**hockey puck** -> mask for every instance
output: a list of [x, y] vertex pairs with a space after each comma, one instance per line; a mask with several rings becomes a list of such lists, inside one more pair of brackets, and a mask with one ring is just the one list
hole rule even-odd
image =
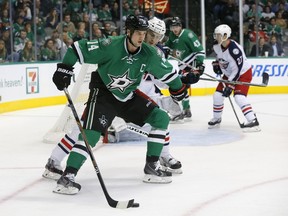
[[140, 206], [139, 203], [133, 203], [132, 207], [136, 207], [135, 208]]

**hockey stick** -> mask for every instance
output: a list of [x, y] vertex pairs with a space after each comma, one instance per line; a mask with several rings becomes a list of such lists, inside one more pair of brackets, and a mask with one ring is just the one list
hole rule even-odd
[[234, 113], [238, 123], [241, 129], [242, 127], [243, 129], [244, 123], [240, 123], [240, 122], [239, 118], [237, 114], [234, 106], [230, 96], [228, 98]]
[[134, 133], [147, 137], [148, 137], [148, 133], [145, 131], [131, 125], [128, 125], [127, 123], [127, 129]]
[[117, 201], [111, 198], [107, 190], [103, 179], [98, 166], [94, 157], [91, 147], [88, 142], [86, 135], [82, 126], [76, 110], [73, 102], [67, 89], [68, 88], [64, 88], [64, 91], [70, 107], [79, 129], [84, 141], [86, 147], [90, 157], [95, 170], [101, 186], [107, 201], [110, 206], [114, 208], [121, 208], [123, 209], [133, 207], [139, 207], [139, 203], [134, 203], [134, 199], [133, 199], [126, 201]]
[[[245, 85], [252, 86], [265, 87], [267, 86], [269, 81], [269, 77], [268, 73], [264, 72], [262, 75], [262, 83], [260, 84], [256, 84], [248, 82], [234, 81], [225, 80], [221, 79], [218, 79], [211, 75], [204, 72], [205, 75], [211, 78], [212, 79], [200, 77], [201, 80], [212, 81], [225, 83], [229, 84], [238, 85]], [[182, 61], [181, 60], [170, 55], [167, 57], [169, 57], [188, 67], [190, 67], [191, 69], [195, 69], [192, 66]]]
[[[269, 77], [268, 73], [264, 72], [262, 75], [262, 82], [261, 84], [257, 84], [248, 82], [234, 81], [225, 80], [221, 79], [214, 78], [213, 76], [210, 77], [213, 77], [212, 79], [200, 77], [201, 80], [212, 81], [216, 82], [220, 82], [234, 85], [245, 85], [252, 86], [263, 87], [267, 87], [269, 81]], [[207, 75], [206, 72], [205, 75]]]

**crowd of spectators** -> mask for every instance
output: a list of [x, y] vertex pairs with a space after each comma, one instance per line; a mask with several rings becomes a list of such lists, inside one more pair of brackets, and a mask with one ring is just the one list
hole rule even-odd
[[[127, 15], [132, 14], [136, 15], [142, 13], [142, 4], [140, 5], [138, 0], [123, 0], [123, 17], [120, 17], [120, 11], [119, 0], [94, 0], [91, 4], [89, 0], [69, 0], [63, 1], [61, 6], [61, 1], [53, 0], [46, 0], [45, 1], [36, 0], [36, 12], [34, 17], [34, 1], [30, 0], [18, 0], [14, 1], [13, 6], [9, 5], [10, 0], [0, 0], [0, 6], [1, 10], [0, 19], [0, 63], [5, 62], [47, 61], [60, 60], [64, 55], [69, 45], [73, 42], [84, 38], [91, 39], [105, 38], [109, 36], [123, 34], [120, 31], [120, 20], [125, 22]], [[34, 22], [36, 22], [36, 38], [35, 33]], [[11, 15], [9, 9], [12, 8]], [[12, 17], [12, 22], [9, 18]]]
[[254, 0], [216, 0], [212, 9], [213, 13], [214, 24], [217, 25], [221, 23], [225, 23], [229, 25], [234, 33], [233, 36], [236, 40], [239, 40], [239, 19], [239, 2], [242, 2], [244, 37], [244, 46], [247, 56], [265, 56], [265, 51], [263, 51], [263, 45], [268, 51], [268, 56], [285, 56], [284, 49], [288, 50], [288, 32], [287, 28], [288, 20], [288, 3], [284, 0], [259, 0], [258, 3]]
[[[96, 0], [92, 1], [86, 0], [66, 0], [62, 1], [56, 0], [35, 1], [35, 16], [34, 12], [33, 0], [14, 0], [11, 6], [9, 0], [0, 0], [0, 63], [5, 62], [10, 62], [49, 61], [62, 59], [67, 49], [72, 42], [83, 38], [92, 39], [104, 38], [109, 36], [122, 34], [120, 24], [121, 19], [124, 23], [128, 14], [145, 14], [148, 18], [153, 14], [144, 12], [142, 3], [141, 5], [138, 0], [123, 0], [122, 10], [123, 9], [122, 17], [120, 17], [120, 9], [119, 0]], [[207, 0], [210, 4], [206, 4], [212, 12], [214, 27], [222, 23], [228, 24], [232, 29], [234, 38], [239, 42], [239, 14], [238, 5], [241, 1], [243, 5], [244, 31], [244, 46], [247, 56], [266, 55], [262, 45], [264, 40], [265, 49], [269, 49], [269, 56], [285, 56], [285, 47], [288, 51], [288, 32], [287, 28], [288, 16], [288, 3], [284, 0], [260, 0], [257, 8], [255, 1], [243, 0]], [[34, 29], [34, 21], [36, 24]]]

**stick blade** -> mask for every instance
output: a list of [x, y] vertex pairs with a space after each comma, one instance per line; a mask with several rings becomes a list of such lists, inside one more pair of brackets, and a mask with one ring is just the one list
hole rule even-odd
[[268, 85], [269, 79], [269, 74], [265, 72], [262, 74], [262, 82], [266, 87]]
[[[126, 209], [126, 208], [135, 207], [139, 207], [139, 203], [134, 203], [134, 199], [132, 199], [128, 201], [118, 201], [116, 204], [115, 208]], [[109, 205], [112, 207], [114, 206]]]

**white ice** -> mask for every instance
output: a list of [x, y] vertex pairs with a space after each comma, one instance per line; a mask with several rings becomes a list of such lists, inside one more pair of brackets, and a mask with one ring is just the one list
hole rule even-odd
[[[146, 145], [142, 142], [101, 145], [93, 151], [110, 196], [117, 200], [126, 200], [133, 199], [140, 204], [140, 208], [115, 209], [108, 206], [90, 159], [88, 159], [78, 174], [76, 179], [82, 186], [82, 190], [76, 195], [71, 196], [51, 193], [57, 182], [46, 180], [41, 177], [46, 162], [55, 145], [42, 143], [42, 136], [52, 127], [62, 110], [62, 106], [47, 107], [7, 113], [0, 115], [0, 212], [0, 216], [17, 216], [21, 215], [38, 216], [66, 215], [131, 216], [256, 216], [288, 216], [288, 94], [279, 95], [249, 95], [250, 101], [259, 120], [262, 131], [257, 133], [243, 133], [239, 127], [228, 100], [225, 101], [225, 106], [221, 128], [217, 129], [207, 129], [207, 123], [212, 116], [212, 96], [196, 97], [190, 97], [193, 116], [193, 121], [180, 125], [171, 125], [171, 153], [183, 163], [183, 175], [174, 175], [172, 184], [147, 184], [142, 182]], [[235, 106], [242, 122], [244, 120], [237, 106]]]

